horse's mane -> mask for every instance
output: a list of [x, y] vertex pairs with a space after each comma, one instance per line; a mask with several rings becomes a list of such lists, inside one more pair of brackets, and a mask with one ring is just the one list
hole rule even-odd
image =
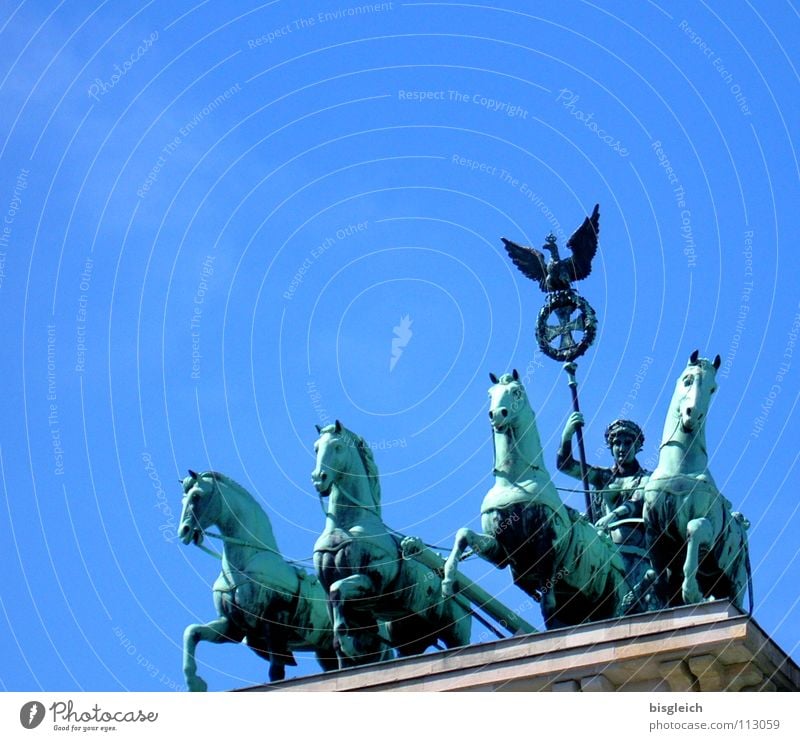
[[214, 471], [206, 471], [199, 474], [201, 476], [211, 476], [216, 481], [236, 490], [250, 500], [255, 504], [260, 507], [260, 505], [250, 492], [243, 486], [227, 475]]
[[[366, 440], [348, 428], [341, 426], [341, 431], [339, 434], [343, 435], [348, 443], [353, 445], [357, 451], [364, 466], [371, 493], [376, 511], [379, 516], [381, 515], [381, 488], [378, 468], [375, 462], [373, 454]], [[336, 433], [335, 425], [329, 425], [320, 431], [324, 433]]]
[[375, 501], [378, 512], [380, 515], [381, 497], [381, 492], [379, 472], [371, 449], [364, 439], [353, 434], [358, 440], [358, 450], [365, 468], [373, 497]]

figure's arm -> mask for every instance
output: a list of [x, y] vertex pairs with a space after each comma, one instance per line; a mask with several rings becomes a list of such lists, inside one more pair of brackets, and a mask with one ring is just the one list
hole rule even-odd
[[[561, 444], [557, 454], [557, 468], [564, 473], [578, 480], [582, 479], [580, 463], [572, 456], [572, 438], [575, 434], [579, 426], [583, 426], [584, 422], [583, 415], [579, 412], [573, 412], [569, 417], [563, 431]], [[604, 488], [606, 482], [605, 469], [587, 465], [587, 482], [596, 489]]]
[[643, 488], [644, 482], [640, 482], [640, 486], [636, 489], [630, 497], [609, 511], [609, 513], [602, 517], [595, 523], [595, 527], [601, 530], [607, 530], [609, 525], [621, 519], [642, 518], [644, 499]]
[[627, 500], [606, 515], [602, 517], [595, 523], [595, 527], [600, 530], [605, 530], [611, 524], [621, 519], [627, 519], [635, 517], [641, 517], [641, 503], [637, 503], [631, 500]]

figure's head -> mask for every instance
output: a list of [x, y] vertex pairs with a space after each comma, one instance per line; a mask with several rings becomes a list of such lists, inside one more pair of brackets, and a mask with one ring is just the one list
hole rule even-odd
[[493, 385], [489, 390], [490, 405], [488, 414], [493, 427], [497, 432], [501, 432], [516, 422], [519, 415], [525, 408], [530, 409], [525, 389], [516, 370], [509, 374], [504, 374], [499, 378], [493, 373], [488, 374]]
[[605, 432], [605, 441], [611, 452], [617, 465], [622, 465], [632, 463], [644, 444], [644, 434], [640, 427], [632, 420], [618, 419], [608, 425]]
[[220, 501], [217, 493], [215, 473], [211, 472], [198, 474], [189, 469], [189, 474], [182, 482], [184, 493], [183, 503], [179, 527], [177, 533], [179, 539], [185, 544], [192, 542], [198, 544], [202, 541], [204, 529], [215, 523], [220, 514]]
[[679, 395], [678, 412], [683, 430], [690, 433], [703, 422], [710, 403], [710, 398], [717, 389], [716, 374], [722, 360], [718, 354], [713, 362], [699, 356], [699, 351], [695, 350], [691, 355], [685, 370], [678, 380], [676, 394]]

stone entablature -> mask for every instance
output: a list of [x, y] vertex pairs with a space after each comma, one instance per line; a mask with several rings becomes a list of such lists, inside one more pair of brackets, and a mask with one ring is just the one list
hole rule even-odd
[[521, 636], [434, 653], [248, 688], [242, 691], [698, 691], [800, 691], [800, 669], [751, 618], [725, 601], [717, 601]]

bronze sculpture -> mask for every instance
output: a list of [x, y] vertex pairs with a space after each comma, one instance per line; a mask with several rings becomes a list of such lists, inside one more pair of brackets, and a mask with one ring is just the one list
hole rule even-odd
[[534, 414], [518, 372], [498, 377], [491, 375], [489, 418], [492, 426], [495, 454], [493, 469], [496, 481], [481, 504], [481, 522], [484, 535], [465, 528], [459, 530], [445, 568], [444, 593], [452, 594], [458, 565], [467, 547], [499, 568], [510, 566], [515, 584], [540, 602], [546, 628], [557, 627], [617, 616], [621, 613], [624, 598], [631, 588], [626, 581], [622, 559], [608, 536], [597, 531], [585, 517], [562, 502], [546, 468]]
[[[636, 457], [644, 442], [644, 435], [640, 427], [630, 420], [616, 419], [605, 430], [605, 440], [614, 460], [613, 466], [605, 467], [590, 465], [586, 467], [586, 480], [594, 489], [592, 507], [601, 514], [595, 525], [598, 529], [609, 533], [623, 560], [627, 581], [635, 591], [626, 596], [626, 611], [641, 611], [648, 608], [643, 598], [648, 597], [650, 561], [648, 557], [642, 513], [644, 501], [644, 487], [651, 473], [640, 465]], [[572, 457], [572, 438], [584, 423], [583, 414], [574, 411], [566, 422], [557, 456], [557, 466], [560, 471], [579, 480], [582, 476], [581, 465]]]
[[206, 624], [189, 624], [184, 633], [184, 672], [188, 689], [192, 691], [205, 691], [208, 685], [197, 673], [195, 651], [198, 641], [218, 643], [247, 641], [248, 647], [269, 663], [269, 681], [284, 679], [286, 665], [296, 665], [293, 650], [314, 651], [322, 668], [326, 671], [337, 667], [330, 620], [326, 609], [325, 594], [315, 575], [284, 560], [279, 551], [268, 516], [248, 491], [223, 474], [212, 472], [196, 473], [190, 470], [183, 482], [184, 497], [178, 536], [184, 544], [200, 544], [206, 529], [215, 524], [219, 528], [223, 542], [222, 570], [213, 587], [213, 596], [218, 618]]
[[[320, 436], [315, 444], [316, 460], [312, 480], [320, 496], [328, 500], [325, 529], [314, 546], [314, 560], [317, 574], [327, 593], [333, 624], [334, 644], [341, 667], [368, 663], [382, 657], [388, 643], [401, 657], [420, 653], [440, 640], [448, 647], [463, 646], [470, 642], [471, 615], [459, 601], [444, 599], [441, 595], [441, 579], [436, 571], [415, 560], [403, 558], [401, 537], [387, 528], [382, 519], [379, 473], [370, 448], [362, 438], [337, 422], [317, 430]], [[379, 631], [379, 620], [385, 620], [388, 639], [384, 640]]]
[[752, 611], [752, 592], [746, 531], [749, 523], [719, 491], [709, 470], [705, 434], [706, 417], [711, 397], [716, 390], [716, 374], [721, 362], [719, 355], [713, 361], [703, 358], [695, 350], [677, 381], [664, 424], [658, 464], [645, 486], [643, 515], [649, 552], [656, 576], [654, 588], [663, 605], [690, 604], [716, 598], [728, 598], [741, 610], [746, 588]]
[[[534, 248], [522, 246], [505, 238], [501, 238], [508, 253], [514, 263], [524, 275], [538, 283], [542, 291], [546, 293], [546, 301], [539, 314], [536, 335], [539, 346], [544, 354], [554, 359], [565, 361], [572, 361], [585, 352], [595, 339], [597, 323], [595, 312], [585, 299], [574, 290], [572, 283], [586, 278], [591, 272], [591, 264], [597, 250], [599, 229], [599, 205], [596, 204], [592, 213], [566, 242], [572, 253], [571, 257], [563, 259], [559, 255], [556, 236], [549, 234], [542, 248], [551, 252], [551, 258], [547, 263], [542, 252]], [[558, 339], [558, 347], [553, 344]]]

